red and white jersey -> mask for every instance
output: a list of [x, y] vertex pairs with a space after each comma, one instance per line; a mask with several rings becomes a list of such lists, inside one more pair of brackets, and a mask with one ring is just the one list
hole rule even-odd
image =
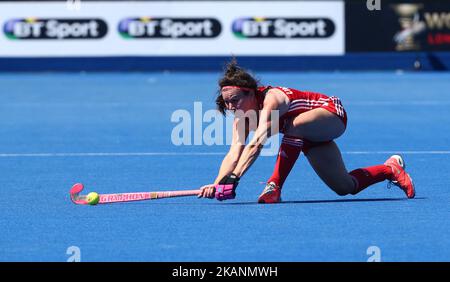
[[316, 108], [323, 108], [335, 114], [341, 118], [346, 125], [347, 121], [347, 116], [345, 111], [339, 98], [334, 96], [329, 96], [319, 93], [306, 91], [302, 91], [291, 88], [283, 87], [277, 87], [265, 86], [258, 88], [258, 92], [264, 93], [268, 90], [272, 88], [280, 90], [288, 97], [289, 101], [289, 107], [287, 112], [280, 117], [280, 125], [283, 124], [286, 119], [300, 115], [300, 114]]

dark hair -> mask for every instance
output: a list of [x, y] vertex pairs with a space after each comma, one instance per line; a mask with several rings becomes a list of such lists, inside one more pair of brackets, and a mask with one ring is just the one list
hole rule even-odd
[[[225, 115], [226, 106], [221, 93], [220, 89], [225, 86], [236, 86], [248, 88], [253, 89], [256, 93], [258, 85], [258, 81], [248, 72], [244, 69], [238, 66], [236, 58], [233, 57], [231, 61], [227, 64], [224, 70], [224, 74], [222, 78], [218, 82], [220, 88], [218, 92], [216, 99], [217, 110], [224, 115]], [[242, 90], [245, 92], [249, 94], [249, 91]]]

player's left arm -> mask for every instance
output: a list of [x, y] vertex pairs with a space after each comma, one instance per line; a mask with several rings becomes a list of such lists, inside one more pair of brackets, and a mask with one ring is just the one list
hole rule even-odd
[[279, 119], [273, 117], [281, 117], [288, 109], [288, 102], [285, 94], [275, 88], [271, 95], [267, 95], [264, 101], [263, 108], [260, 112], [258, 126], [253, 137], [243, 150], [236, 166], [232, 173], [225, 176], [215, 187], [215, 198], [221, 201], [229, 199], [234, 199], [236, 195], [235, 191], [240, 179], [258, 157], [265, 142], [271, 135], [279, 132]]
[[[252, 165], [259, 155], [267, 139], [271, 137], [271, 135], [279, 133], [279, 119], [274, 117], [279, 117], [279, 109], [280, 104], [278, 99], [277, 99], [276, 95], [270, 95], [265, 99], [264, 103], [263, 108], [260, 112], [258, 126], [253, 137], [250, 141], [245, 147], [242, 153], [238, 163], [232, 173], [240, 179], [244, 174]], [[274, 111], [278, 111], [276, 114], [273, 114]]]

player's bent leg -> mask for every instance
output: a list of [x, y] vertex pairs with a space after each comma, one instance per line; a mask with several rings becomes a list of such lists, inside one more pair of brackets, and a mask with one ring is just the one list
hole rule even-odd
[[332, 140], [342, 135], [345, 130], [345, 125], [341, 119], [335, 114], [323, 108], [317, 108], [301, 114], [294, 118], [287, 121], [284, 129], [284, 133], [294, 136], [307, 139], [311, 141], [316, 141], [316, 142]]
[[278, 154], [273, 172], [270, 178], [268, 179], [266, 187], [258, 198], [258, 203], [277, 203], [281, 201], [281, 189], [292, 168], [297, 160], [301, 152], [303, 145], [303, 140], [299, 138], [287, 135], [283, 135], [282, 142]]
[[339, 149], [334, 141], [332, 141], [320, 146], [310, 148], [305, 154], [312, 167], [325, 184], [340, 196], [351, 194], [355, 191], [355, 186], [356, 184], [352, 176], [348, 174]]
[[268, 182], [263, 191], [259, 197], [258, 198], [258, 203], [263, 204], [270, 204], [277, 203], [281, 202], [281, 188], [274, 183], [275, 182]]

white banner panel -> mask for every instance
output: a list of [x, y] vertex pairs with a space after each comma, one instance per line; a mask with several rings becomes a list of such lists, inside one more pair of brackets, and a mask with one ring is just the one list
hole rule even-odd
[[344, 2], [339, 1], [273, 2], [241, 2], [235, 1], [207, 2], [86, 2], [73, 2], [80, 6], [69, 6], [64, 2], [20, 3], [6, 2], [0, 3], [0, 23], [2, 27], [0, 38], [0, 57], [33, 57], [110, 56], [188, 56], [255, 55], [287, 56], [298, 55], [344, 55]]

